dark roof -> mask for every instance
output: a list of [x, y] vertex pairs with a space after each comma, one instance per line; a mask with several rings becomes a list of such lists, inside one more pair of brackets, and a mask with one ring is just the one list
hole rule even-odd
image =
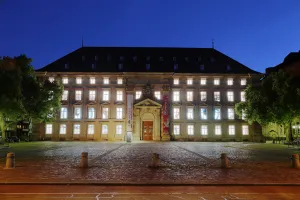
[[292, 52], [290, 53], [285, 57], [283, 62], [278, 65], [274, 67], [272, 67], [266, 68], [266, 74], [270, 74], [269, 73], [278, 71], [280, 69], [285, 68], [285, 67], [290, 65], [295, 62], [300, 61], [300, 51], [298, 52]]
[[[217, 73], [240, 74], [260, 74], [220, 52], [212, 48], [174, 48], [152, 47], [83, 47], [76, 50], [46, 66], [35, 71], [40, 72], [121, 72], [164, 72], [187, 73]], [[177, 70], [173, 66], [177, 64]]]

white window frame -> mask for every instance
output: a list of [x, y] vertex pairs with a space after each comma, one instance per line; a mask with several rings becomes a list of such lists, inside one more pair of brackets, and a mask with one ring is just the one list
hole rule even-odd
[[123, 79], [121, 78], [117, 78], [117, 84], [121, 85], [122, 83], [123, 85]]
[[240, 94], [241, 102], [245, 102], [246, 100], [245, 91], [241, 91]]
[[116, 127], [116, 133], [117, 135], [121, 135], [123, 132], [123, 126], [121, 124], [117, 124]]
[[214, 91], [214, 101], [216, 102], [220, 102], [221, 98], [221, 94], [220, 91]]
[[116, 110], [116, 119], [122, 119], [123, 117], [123, 108], [121, 107], [117, 107]]
[[81, 119], [82, 117], [82, 108], [80, 107], [74, 107], [74, 119]]
[[77, 101], [81, 101], [82, 99], [82, 90], [75, 90], [75, 100]]
[[180, 125], [178, 124], [174, 124], [173, 127], [173, 134], [176, 135], [180, 135]]
[[220, 125], [215, 125], [215, 135], [222, 135], [222, 126]]
[[235, 119], [234, 115], [235, 116], [234, 108], [227, 108], [227, 116], [229, 120], [234, 120]]
[[102, 100], [105, 101], [109, 101], [110, 97], [109, 93], [111, 92], [108, 90], [103, 90], [102, 95]]
[[62, 101], [67, 101], [68, 100], [69, 92], [68, 90], [64, 90], [62, 96]]
[[187, 100], [188, 102], [192, 102], [193, 100], [193, 91], [187, 91]]
[[67, 132], [67, 125], [65, 124], [60, 124], [59, 133], [60, 134], [65, 135]]
[[103, 80], [103, 84], [108, 85], [109, 83], [109, 78], [108, 77], [104, 77]]
[[109, 108], [107, 107], [103, 107], [102, 110], [102, 119], [108, 119], [109, 117]]
[[207, 136], [208, 134], [208, 125], [201, 125], [201, 135]]
[[[214, 120], [221, 120], [221, 108], [217, 108], [219, 107], [215, 108], [214, 109]], [[220, 112], [215, 112], [218, 110]], [[220, 115], [217, 115], [218, 114]]]
[[179, 102], [180, 100], [180, 91], [173, 91], [173, 102]]
[[220, 78], [214, 78], [214, 85], [220, 85]]
[[201, 78], [200, 81], [200, 85], [206, 85], [207, 83], [207, 78]]
[[90, 79], [89, 80], [91, 85], [97, 84], [96, 83], [96, 78], [94, 77], [90, 77]]
[[108, 125], [106, 124], [102, 124], [101, 129], [101, 134], [106, 135], [108, 134]]
[[235, 125], [228, 125], [228, 135], [235, 135]]
[[95, 111], [97, 110], [93, 107], [88, 107], [88, 119], [95, 119], [96, 113]]
[[53, 132], [53, 124], [46, 124], [45, 129], [45, 134], [52, 134]]
[[140, 99], [142, 95], [142, 91], [135, 91], [135, 99]]
[[62, 82], [64, 85], [70, 83], [68, 81], [68, 77], [63, 77], [62, 80]]
[[179, 85], [179, 78], [174, 78], [173, 81], [174, 86], [175, 85]]
[[188, 135], [194, 135], [194, 125], [189, 124], [188, 126], [187, 124], [187, 131]]
[[68, 117], [68, 108], [66, 107], [61, 107], [60, 115], [60, 119], [67, 119]]
[[228, 86], [232, 86], [233, 84], [233, 78], [227, 78], [227, 84]]
[[242, 125], [242, 135], [249, 135], [249, 126], [247, 125]]
[[193, 78], [187, 78], [187, 85], [193, 85]]
[[194, 118], [194, 108], [192, 107], [187, 107], [187, 114], [186, 112], [187, 116], [188, 121], [189, 120], [193, 120]]
[[175, 120], [179, 120], [180, 118], [180, 107], [174, 107], [173, 110], [173, 119]]
[[240, 85], [243, 86], [247, 85], [247, 79], [245, 78], [241, 78], [241, 80]]
[[89, 135], [93, 135], [95, 132], [95, 125], [93, 124], [88, 124], [88, 128], [87, 133]]
[[121, 90], [117, 90], [116, 93], [116, 100], [119, 101], [123, 101], [123, 91]]
[[205, 91], [200, 91], [200, 101], [205, 102], [207, 101], [207, 92]]
[[74, 124], [73, 127], [73, 134], [75, 135], [79, 135], [81, 131], [81, 127], [80, 124]]
[[82, 77], [76, 77], [76, 84], [82, 84]]
[[[207, 109], [206, 107], [201, 107], [200, 110], [200, 119], [203, 120], [207, 120], [207, 116], [208, 118], [207, 114], [208, 116]], [[201, 112], [204, 111], [205, 110], [205, 112]]]
[[230, 102], [234, 102], [234, 92], [232, 91], [227, 91], [227, 101]]
[[155, 91], [154, 94], [155, 98], [159, 100], [161, 99], [161, 91]]
[[89, 90], [89, 101], [96, 101], [96, 90]]

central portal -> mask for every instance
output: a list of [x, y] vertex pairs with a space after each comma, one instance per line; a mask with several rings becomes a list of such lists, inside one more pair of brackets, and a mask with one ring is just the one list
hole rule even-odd
[[143, 121], [143, 140], [153, 140], [153, 121]]

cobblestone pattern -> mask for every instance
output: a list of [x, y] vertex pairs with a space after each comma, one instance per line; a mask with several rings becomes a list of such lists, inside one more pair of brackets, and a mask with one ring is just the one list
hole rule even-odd
[[[9, 149], [4, 149], [0, 150], [1, 161], [0, 159], [0, 179], [1, 182], [88, 182], [115, 183], [180, 183], [186, 184], [191, 183], [269, 183], [300, 183], [300, 174], [299, 170], [290, 168], [290, 162], [289, 158], [291, 154], [298, 150], [293, 149], [291, 150], [280, 146], [268, 148], [257, 146], [254, 144], [232, 143], [167, 142], [147, 143], [107, 143], [85, 142], [45, 142], [42, 147], [36, 148], [34, 144], [29, 146], [24, 149], [15, 145]], [[3, 169], [5, 162], [4, 156], [7, 151], [14, 151], [16, 154], [16, 169]], [[78, 168], [82, 151], [89, 152], [89, 169], [84, 169]], [[220, 169], [220, 154], [225, 151], [230, 159], [231, 169]], [[151, 161], [152, 153], [159, 153], [161, 160], [161, 167], [157, 169], [148, 167]]]

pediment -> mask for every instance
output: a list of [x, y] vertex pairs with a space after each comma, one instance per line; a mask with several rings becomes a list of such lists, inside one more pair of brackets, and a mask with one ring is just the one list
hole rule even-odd
[[160, 108], [163, 106], [157, 102], [152, 100], [148, 98], [146, 99], [141, 101], [135, 104], [134, 107], [155, 107]]

